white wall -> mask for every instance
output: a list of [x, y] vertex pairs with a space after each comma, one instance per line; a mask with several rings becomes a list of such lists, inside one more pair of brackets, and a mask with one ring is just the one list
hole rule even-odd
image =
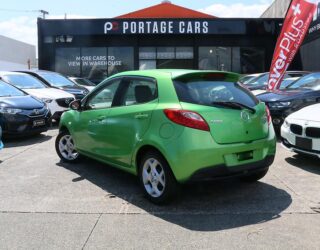
[[13, 70], [28, 69], [28, 61], [29, 59], [32, 67], [36, 66], [36, 48], [35, 46], [0, 35], [0, 70]]

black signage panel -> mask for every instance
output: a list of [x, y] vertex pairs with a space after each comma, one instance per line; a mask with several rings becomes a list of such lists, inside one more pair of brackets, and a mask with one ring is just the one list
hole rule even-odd
[[128, 19], [87, 19], [77, 20], [73, 19], [61, 20], [48, 20], [38, 19], [38, 26], [41, 31], [41, 34], [46, 36], [53, 35], [113, 35], [166, 34], [183, 34], [221, 34], [219, 35], [228, 34], [244, 34], [268, 34], [272, 35], [277, 34], [279, 27], [279, 20], [257, 19], [234, 19], [230, 18], [230, 19], [150, 19], [140, 19], [136, 20]]

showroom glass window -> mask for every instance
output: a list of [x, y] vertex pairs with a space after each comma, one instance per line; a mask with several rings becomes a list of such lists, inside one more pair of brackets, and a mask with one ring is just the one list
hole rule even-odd
[[194, 59], [193, 47], [139, 47], [139, 70], [146, 69], [150, 69], [175, 68], [179, 69], [188, 68], [193, 69], [193, 57]]
[[88, 48], [82, 48], [81, 53], [82, 75], [83, 76], [87, 78], [93, 82], [98, 83], [100, 82], [107, 77], [108, 77], [108, 67], [107, 48], [103, 47], [92, 47]]
[[110, 76], [117, 73], [134, 69], [134, 51], [133, 47], [108, 47], [108, 76]]
[[204, 70], [214, 70], [231, 71], [241, 73], [249, 73], [264, 72], [264, 49], [259, 48], [233, 47], [199, 47], [199, 69]]
[[56, 50], [55, 63], [55, 71], [68, 76], [80, 76], [81, 74], [81, 59], [80, 48], [57, 48]]

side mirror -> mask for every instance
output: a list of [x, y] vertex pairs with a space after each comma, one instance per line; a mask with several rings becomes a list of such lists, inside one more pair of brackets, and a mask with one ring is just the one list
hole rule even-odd
[[70, 108], [70, 109], [78, 111], [82, 110], [81, 109], [81, 101], [79, 100], [75, 100], [71, 102], [69, 106]]

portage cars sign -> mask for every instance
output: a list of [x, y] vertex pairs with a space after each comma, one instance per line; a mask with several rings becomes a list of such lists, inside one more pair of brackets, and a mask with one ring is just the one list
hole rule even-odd
[[209, 21], [173, 21], [167, 20], [165, 21], [163, 20], [161, 21], [109, 21], [104, 24], [104, 33], [107, 34], [209, 34]]

